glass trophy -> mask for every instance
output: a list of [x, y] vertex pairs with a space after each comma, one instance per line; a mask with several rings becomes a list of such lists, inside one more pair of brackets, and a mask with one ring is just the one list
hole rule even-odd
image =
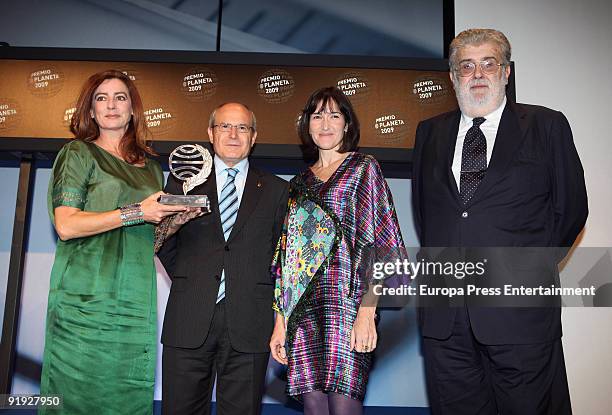
[[212, 170], [213, 160], [209, 151], [199, 144], [185, 144], [174, 149], [169, 156], [169, 166], [171, 174], [180, 181], [183, 181], [183, 195], [163, 194], [159, 199], [159, 203], [170, 205], [182, 205], [192, 207], [200, 207], [204, 213], [210, 213], [210, 202], [207, 195], [187, 195], [188, 192], [207, 180]]

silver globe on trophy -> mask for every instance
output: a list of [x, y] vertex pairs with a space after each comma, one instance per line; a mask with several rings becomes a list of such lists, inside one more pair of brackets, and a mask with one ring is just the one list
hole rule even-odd
[[199, 144], [185, 144], [174, 149], [169, 156], [169, 166], [171, 174], [176, 178], [183, 182], [183, 195], [163, 194], [159, 199], [159, 203], [170, 205], [183, 205], [191, 207], [200, 207], [204, 213], [210, 213], [210, 202], [207, 195], [187, 195], [189, 191], [206, 181], [212, 170], [213, 160], [209, 151]]

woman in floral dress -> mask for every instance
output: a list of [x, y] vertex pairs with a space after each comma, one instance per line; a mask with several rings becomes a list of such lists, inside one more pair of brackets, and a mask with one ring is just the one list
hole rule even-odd
[[306, 148], [314, 153], [317, 161], [291, 181], [288, 212], [272, 268], [276, 283], [275, 298], [276, 322], [270, 345], [273, 358], [288, 367], [287, 393], [304, 401], [305, 414], [360, 414], [377, 337], [375, 323], [376, 301], [369, 292], [368, 261], [375, 249], [401, 250], [403, 242], [390, 191], [377, 162], [373, 157], [355, 151], [359, 141], [359, 123], [350, 102], [338, 88], [328, 87], [314, 91], [304, 108], [298, 124], [298, 133]]

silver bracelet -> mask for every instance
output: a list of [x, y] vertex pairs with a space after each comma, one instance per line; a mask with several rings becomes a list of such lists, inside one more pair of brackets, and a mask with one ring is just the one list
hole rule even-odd
[[129, 226], [136, 225], [144, 223], [144, 214], [141, 207], [141, 203], [134, 203], [120, 207], [120, 215], [122, 226]]

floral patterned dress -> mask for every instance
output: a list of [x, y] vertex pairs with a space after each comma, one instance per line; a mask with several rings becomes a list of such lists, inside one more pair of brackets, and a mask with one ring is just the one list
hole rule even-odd
[[293, 397], [312, 391], [335, 392], [361, 401], [364, 397], [373, 353], [361, 353], [350, 350], [350, 335], [362, 298], [368, 286], [366, 258], [374, 248], [403, 248], [403, 242], [391, 195], [378, 164], [373, 157], [359, 153], [350, 153], [327, 182], [323, 182], [308, 169], [294, 178], [290, 184], [289, 208], [272, 267], [273, 276], [276, 280], [274, 309], [285, 317], [287, 322], [286, 343], [288, 356], [287, 393]]

